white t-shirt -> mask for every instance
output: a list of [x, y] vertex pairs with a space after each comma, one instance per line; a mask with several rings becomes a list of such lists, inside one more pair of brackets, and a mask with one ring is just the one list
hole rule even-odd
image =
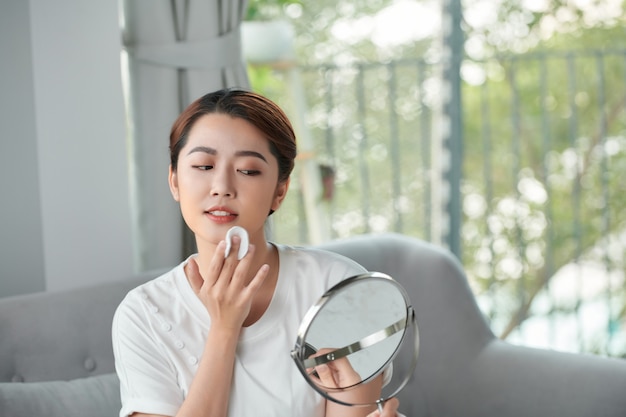
[[[278, 249], [280, 266], [275, 292], [270, 304], [261, 318], [251, 326], [243, 328], [237, 348], [228, 414], [231, 417], [263, 416], [282, 417], [320, 417], [324, 415], [325, 400], [306, 383], [290, 356], [296, 340], [298, 327], [306, 312], [322, 295], [325, 291], [341, 280], [365, 272], [364, 268], [351, 260], [336, 254], [315, 249], [276, 245]], [[130, 291], [117, 309], [113, 322], [113, 344], [117, 372], [121, 382], [122, 417], [138, 412], [174, 416], [185, 398], [199, 365], [210, 325], [210, 316], [189, 285], [184, 272], [185, 261], [169, 272]]]

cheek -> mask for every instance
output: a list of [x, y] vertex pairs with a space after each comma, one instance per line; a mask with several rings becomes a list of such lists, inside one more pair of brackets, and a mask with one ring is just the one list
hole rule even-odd
[[180, 172], [178, 176], [178, 183], [181, 196], [184, 192], [184, 194], [192, 195], [200, 193], [205, 189], [209, 182], [199, 176], [197, 172], [185, 170]]
[[256, 206], [264, 205], [268, 207], [273, 204], [275, 196], [275, 187], [269, 183], [264, 184], [260, 184], [250, 185], [246, 193], [251, 205], [253, 201]]

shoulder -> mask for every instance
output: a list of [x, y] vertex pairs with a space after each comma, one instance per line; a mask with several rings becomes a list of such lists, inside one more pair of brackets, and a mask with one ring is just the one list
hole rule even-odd
[[146, 296], [159, 297], [168, 293], [167, 288], [174, 285], [176, 274], [181, 267], [180, 265], [134, 288], [129, 291], [122, 302], [124, 304], [131, 302], [134, 300], [145, 299]]
[[287, 256], [296, 259], [298, 259], [326, 264], [328, 263], [346, 265], [361, 270], [365, 270], [362, 266], [353, 260], [343, 255], [330, 251], [314, 247], [290, 245], [284, 245], [278, 244], [277, 247], [281, 255]]
[[365, 268], [351, 259], [339, 254], [329, 251], [312, 247], [284, 245], [276, 245], [279, 251], [280, 257], [280, 266], [281, 270], [287, 269], [290, 274], [311, 276], [315, 275], [321, 278], [325, 277], [329, 279], [329, 282], [335, 283], [352, 276], [366, 272]]
[[178, 297], [176, 289], [176, 281], [183, 268], [184, 262], [169, 271], [130, 290], [118, 306], [115, 313], [114, 319], [114, 323], [133, 321], [143, 321], [157, 310], [163, 305], [168, 305], [177, 303]]

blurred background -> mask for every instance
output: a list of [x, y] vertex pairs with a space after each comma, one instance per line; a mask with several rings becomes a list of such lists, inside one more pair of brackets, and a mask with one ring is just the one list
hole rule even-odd
[[[305, 94], [304, 126], [313, 143], [310, 154], [320, 166], [324, 187], [322, 202], [316, 206], [329, 218], [326, 239], [365, 233], [398, 232], [446, 245], [460, 257], [482, 308], [496, 334], [514, 343], [619, 356], [626, 354], [624, 271], [626, 240], [626, 110], [626, 42], [624, 5], [623, 1], [555, 1], [549, 0], [440, 2], [442, 1], [396, 1], [284, 2], [278, 15], [293, 27], [297, 82], [289, 63], [279, 61], [250, 67], [252, 86], [282, 104], [292, 114], [300, 110], [294, 90]], [[312, 236], [306, 227], [307, 206], [302, 192], [290, 194], [289, 209], [278, 212], [275, 230], [279, 241], [308, 242]], [[458, 28], [445, 27], [458, 20]]]
[[4, 163], [0, 169], [1, 213], [0, 296], [65, 289], [172, 266], [194, 248], [167, 188], [167, 142], [171, 123], [182, 108], [203, 93], [225, 86], [251, 88], [278, 102], [292, 119], [298, 135], [299, 155], [289, 197], [270, 223], [274, 240], [305, 246], [360, 234], [395, 232], [420, 238], [448, 248], [461, 260], [482, 310], [496, 335], [518, 344], [619, 357], [626, 356], [626, 265], [626, 14], [623, 0], [344, 0], [156, 1], [128, 0], [113, 4], [84, 4], [77, 0], [1, 1], [0, 6], [0, 87], [4, 93], [0, 101], [1, 146]]

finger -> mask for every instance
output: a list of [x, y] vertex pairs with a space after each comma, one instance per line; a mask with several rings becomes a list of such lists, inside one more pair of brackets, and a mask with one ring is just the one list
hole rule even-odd
[[341, 357], [337, 359], [336, 359], [331, 362], [332, 365], [336, 368], [337, 372], [352, 375], [358, 375], [352, 366], [348, 358], [346, 357]]
[[377, 410], [367, 415], [367, 417], [398, 417], [397, 410], [399, 405], [399, 401], [397, 398], [393, 397], [388, 400], [384, 402], [382, 412]]
[[225, 240], [221, 240], [216, 247], [212, 260], [224, 260], [225, 258], [226, 244]]
[[252, 296], [259, 290], [266, 279], [269, 275], [269, 271], [270, 269], [269, 265], [265, 264], [260, 268], [247, 286], [245, 290]]
[[384, 402], [386, 403], [384, 403], [382, 414], [381, 412], [380, 417], [396, 417], [397, 415], [397, 410], [399, 406], [399, 400], [394, 397]]
[[[237, 259], [238, 257], [239, 248], [241, 244], [241, 240], [240, 236], [236, 235], [233, 235], [230, 239], [230, 246], [231, 246], [228, 253], [226, 257], [228, 258], [232, 258]], [[227, 246], [228, 248], [228, 243]]]
[[231, 236], [231, 246], [230, 251], [226, 257], [226, 247], [227, 245], [225, 241], [224, 255], [223, 259], [222, 268], [218, 277], [216, 284], [220, 284], [224, 286], [228, 286], [231, 282], [235, 276], [235, 272], [238, 267], [240, 263], [237, 256], [240, 244], [241, 244], [241, 239], [238, 235]]
[[337, 385], [335, 381], [333, 372], [331, 368], [325, 364], [315, 366], [315, 370], [317, 373], [322, 386], [329, 388], [337, 388]]
[[[225, 261], [217, 281], [215, 285], [220, 286], [224, 289], [228, 288], [231, 291], [238, 294], [246, 290], [246, 286], [248, 285], [248, 280], [250, 276], [250, 265], [251, 265], [254, 253], [254, 245], [250, 245], [248, 252], [250, 256], [247, 255], [240, 260], [237, 259], [237, 255], [229, 254]], [[235, 252], [237, 250], [237, 246], [233, 245], [231, 251]], [[234, 238], [239, 239], [239, 236], [234, 236]]]
[[209, 265], [207, 273], [204, 277], [204, 281], [209, 288], [213, 286], [218, 279], [223, 268], [224, 264], [224, 256], [226, 244], [225, 241], [220, 241], [217, 246]]
[[256, 249], [254, 245], [249, 245], [248, 254], [241, 260], [239, 265], [233, 278], [233, 283], [240, 285], [248, 297], [253, 297], [262, 286], [269, 275], [270, 268], [268, 264], [263, 264], [252, 278], [247, 283], [247, 278], [250, 274], [250, 269], [254, 254]]
[[348, 358], [346, 357], [342, 357], [331, 361], [327, 363], [334, 375], [335, 382], [338, 388], [345, 388], [350, 387], [362, 382], [361, 376], [352, 366]]
[[194, 258], [191, 258], [188, 263], [188, 267], [186, 271], [187, 277], [194, 292], [197, 294], [199, 293], [201, 288], [204, 283], [204, 279], [200, 273], [198, 265]]

